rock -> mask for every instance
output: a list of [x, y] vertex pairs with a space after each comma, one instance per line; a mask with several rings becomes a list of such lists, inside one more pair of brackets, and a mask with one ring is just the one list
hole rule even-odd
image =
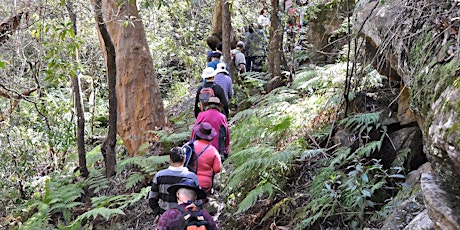
[[397, 115], [398, 119], [399, 120], [401, 125], [406, 125], [416, 121], [415, 117], [409, 105], [410, 98], [410, 94], [408, 88], [404, 87], [403, 86], [400, 90], [400, 94], [398, 98], [398, 111]]
[[[335, 62], [335, 55], [330, 55], [333, 53], [340, 53], [338, 52], [347, 40], [338, 38], [340, 35], [336, 36], [343, 23], [345, 15], [351, 14], [351, 10], [352, 10], [356, 1], [347, 1], [340, 1], [336, 4], [318, 4], [318, 13], [316, 13], [315, 18], [310, 19], [308, 23], [308, 28], [306, 31], [306, 39], [311, 46], [311, 50], [321, 52], [314, 53], [311, 59], [315, 60], [316, 62], [323, 61], [327, 63], [331, 63]], [[349, 12], [346, 12], [347, 6], [348, 5]], [[330, 54], [329, 58], [326, 54]], [[336, 40], [333, 42], [330, 40]]]
[[460, 229], [459, 217], [451, 207], [452, 203], [448, 201], [449, 197], [446, 191], [445, 191], [438, 185], [439, 179], [434, 174], [426, 173], [421, 174], [421, 185], [424, 201], [428, 210], [428, 214], [434, 225], [435, 229], [444, 230], [456, 230]]
[[380, 230], [391, 230], [404, 229], [421, 211], [425, 209], [424, 205], [422, 201], [420, 191], [415, 195], [410, 197], [409, 199], [405, 200], [396, 207], [394, 211], [385, 221], [383, 226]]
[[427, 162], [421, 166], [416, 170], [411, 172], [407, 175], [407, 178], [405, 184], [407, 184], [408, 187], [413, 187], [420, 183], [421, 174], [426, 173], [432, 173], [433, 171], [432, 166], [431, 168], [431, 163]]
[[406, 149], [410, 150], [403, 164], [404, 168], [410, 170], [414, 170], [426, 162], [427, 160], [422, 148], [423, 145], [422, 140], [422, 134], [421, 130], [417, 127], [407, 127], [388, 134], [389, 140], [386, 138], [382, 144], [382, 150], [380, 151], [382, 162], [385, 168], [389, 168], [395, 159], [397, 159], [397, 154], [401, 154], [400, 150], [401, 151]]
[[434, 230], [434, 226], [431, 220], [428, 215], [428, 211], [426, 209], [423, 211], [412, 220], [404, 229], [405, 230]]
[[[400, 41], [397, 39], [390, 40], [388, 44], [384, 44], [387, 35], [392, 27], [401, 23], [400, 16], [404, 9], [405, 1], [386, 1], [382, 5], [380, 1], [370, 0], [360, 0], [356, 6], [354, 12], [354, 19], [353, 26], [362, 36], [366, 38], [366, 45], [367, 53], [371, 58], [368, 60], [373, 60], [373, 65], [380, 74], [387, 76], [392, 79], [398, 79], [402, 76], [406, 76], [409, 71], [405, 63], [402, 62], [401, 53], [404, 49], [399, 50], [400, 45]], [[384, 45], [391, 47], [395, 47], [395, 49], [384, 49], [378, 48]]]
[[414, 219], [416, 218], [426, 209], [423, 202], [420, 186], [420, 177], [422, 173], [432, 172], [430, 163], [425, 163], [416, 170], [410, 173], [405, 183], [406, 185], [391, 202], [386, 206], [396, 206], [395, 210], [387, 217], [381, 229], [384, 230], [405, 229], [412, 223], [411, 229], [418, 229], [413, 226]]
[[438, 149], [442, 151], [433, 151], [438, 154], [434, 156], [444, 162], [450, 162], [457, 175], [460, 175], [460, 127], [459, 123], [460, 119], [460, 91], [455, 87], [451, 86], [446, 89], [432, 106], [432, 111], [434, 111], [433, 121], [432, 122], [428, 132], [429, 136], [430, 149]]

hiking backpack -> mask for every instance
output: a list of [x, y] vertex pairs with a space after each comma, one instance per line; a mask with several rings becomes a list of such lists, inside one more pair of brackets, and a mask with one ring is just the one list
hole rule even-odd
[[196, 174], [198, 170], [198, 159], [206, 150], [210, 145], [209, 143], [199, 154], [196, 154], [195, 150], [194, 145], [195, 140], [192, 140], [183, 145], [182, 148], [186, 155], [186, 159], [184, 163], [184, 167], [187, 167], [189, 171], [193, 172]]
[[180, 211], [181, 211], [182, 215], [180, 219], [181, 223], [180, 224], [180, 228], [178, 229], [185, 230], [210, 230], [211, 228], [211, 224], [207, 221], [205, 220], [200, 208], [195, 207], [184, 210], [186, 209], [182, 206], [178, 206], [174, 208]]
[[205, 87], [203, 83], [203, 86], [201, 90], [200, 89], [199, 98], [199, 105], [200, 111], [204, 111], [204, 107], [205, 103], [207, 103], [210, 97], [214, 97], [215, 96], [213, 88], [215, 84], [214, 82], [210, 87]]

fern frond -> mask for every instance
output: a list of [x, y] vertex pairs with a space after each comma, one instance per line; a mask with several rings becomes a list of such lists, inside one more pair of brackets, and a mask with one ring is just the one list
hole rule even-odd
[[[373, 152], [378, 151], [380, 150], [382, 142], [380, 141], [372, 141], [361, 147], [356, 150], [356, 156], [353, 157], [363, 158], [364, 156], [369, 157]], [[346, 160], [351, 160], [349, 159], [348, 159]]]
[[296, 197], [286, 197], [284, 198], [273, 206], [265, 215], [262, 219], [261, 222], [265, 222], [268, 218], [275, 216], [279, 216], [281, 214], [285, 214], [291, 211], [291, 209], [290, 205], [292, 201], [296, 199]]
[[22, 224], [19, 229], [25, 229], [23, 230], [34, 229], [46, 229], [50, 220], [51, 220], [51, 213], [50, 206], [47, 204], [40, 201], [36, 201], [38, 202], [37, 206], [39, 210], [35, 213]]
[[301, 152], [300, 156], [300, 160], [304, 160], [306, 159], [313, 158], [325, 152], [325, 149], [313, 149], [311, 150], [305, 150], [302, 152]]
[[89, 168], [93, 167], [96, 162], [99, 161], [103, 161], [103, 157], [101, 153], [101, 145], [98, 145], [95, 147], [90, 151], [86, 153], [86, 160], [88, 168]]
[[93, 209], [86, 212], [77, 217], [77, 218], [73, 223], [72, 225], [78, 223], [82, 223], [80, 222], [86, 219], [93, 219], [97, 217], [97, 216], [101, 216], [105, 218], [107, 220], [109, 220], [111, 216], [116, 215], [125, 215], [125, 214], [122, 210], [117, 208], [113, 209], [108, 208], [104, 207], [100, 207]]
[[85, 181], [91, 190], [93, 190], [95, 194], [96, 193], [100, 192], [101, 190], [109, 188], [109, 182], [105, 176], [104, 173], [103, 169], [99, 169], [97, 170], [90, 170], [90, 174], [88, 178]]
[[378, 111], [380, 112], [368, 113], [356, 114], [343, 119], [339, 122], [340, 125], [344, 125], [345, 127], [349, 129], [353, 132], [358, 132], [360, 135], [363, 131], [367, 131], [367, 132], [371, 131], [373, 127], [378, 128], [380, 127], [379, 118], [382, 111]]
[[139, 182], [144, 181], [145, 177], [142, 173], [137, 172], [128, 177], [126, 182], [125, 187], [127, 190], [131, 189], [131, 188], [139, 183]]
[[237, 214], [246, 211], [254, 205], [261, 197], [265, 195], [272, 196], [272, 195], [274, 191], [274, 186], [270, 183], [266, 183], [261, 186], [259, 186], [248, 193], [246, 197], [241, 202], [238, 207]]

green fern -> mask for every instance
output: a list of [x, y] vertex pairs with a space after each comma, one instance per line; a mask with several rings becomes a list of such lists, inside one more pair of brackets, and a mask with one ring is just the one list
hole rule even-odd
[[93, 190], [94, 193], [98, 193], [103, 190], [105, 189], [109, 189], [109, 182], [104, 173], [104, 169], [90, 169], [90, 173], [88, 178], [85, 181], [85, 182], [89, 187], [89, 189]]
[[47, 204], [43, 202], [39, 201], [35, 201], [33, 206], [37, 207], [38, 211], [36, 212], [22, 224], [19, 228], [20, 229], [27, 230], [40, 229], [44, 229], [48, 228], [49, 224], [48, 223], [50, 219], [51, 221], [51, 213], [50, 206]]
[[261, 222], [265, 222], [267, 220], [271, 217], [283, 215], [287, 215], [288, 213], [292, 212], [292, 208], [291, 205], [295, 207], [296, 206], [296, 201], [299, 197], [299, 195], [296, 196], [288, 197], [283, 198], [282, 200], [277, 203], [272, 207], [270, 209], [265, 215], [262, 219]]
[[137, 172], [128, 177], [125, 186], [126, 190], [128, 190], [135, 186], [136, 185], [140, 182], [145, 180], [145, 176], [141, 173]]
[[346, 118], [340, 121], [339, 122], [340, 125], [344, 125], [346, 129], [347, 127], [352, 132], [357, 132], [361, 137], [361, 135], [364, 131], [369, 132], [374, 128], [377, 129], [381, 126], [381, 123], [379, 122], [379, 118], [382, 111], [371, 113], [356, 114], [352, 116]]
[[268, 195], [268, 200], [273, 195], [274, 191], [276, 188], [273, 184], [269, 183], [266, 183], [250, 191], [246, 196], [240, 203], [238, 207], [238, 209], [236, 213], [241, 213], [246, 211], [254, 205], [259, 199], [265, 195]]
[[165, 165], [169, 160], [169, 156], [151, 156], [147, 158], [143, 156], [136, 156], [134, 157], [129, 157], [122, 160], [117, 164], [116, 169], [117, 173], [119, 173], [123, 170], [128, 166], [130, 165], [134, 165], [139, 166], [141, 171], [149, 175], [153, 175], [162, 168], [161, 166]]
[[77, 218], [69, 227], [71, 227], [75, 225], [81, 225], [82, 222], [88, 219], [94, 219], [98, 216], [101, 216], [107, 220], [109, 220], [111, 216], [118, 215], [125, 215], [125, 214], [122, 210], [118, 208], [112, 209], [104, 207], [99, 207], [94, 209], [93, 209], [86, 212], [81, 215], [80, 214]]

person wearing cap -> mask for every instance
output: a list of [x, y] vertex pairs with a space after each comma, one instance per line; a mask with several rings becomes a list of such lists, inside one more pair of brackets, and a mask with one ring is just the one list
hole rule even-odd
[[237, 69], [239, 73], [245, 73], [246, 71], [246, 63], [245, 54], [243, 53], [244, 47], [244, 42], [240, 41], [238, 41], [234, 50], [234, 55], [233, 60]]
[[207, 211], [203, 209], [199, 209], [194, 202], [197, 200], [206, 198], [206, 193], [192, 180], [188, 179], [184, 179], [179, 183], [173, 185], [168, 188], [168, 192], [174, 195], [177, 203], [177, 207], [170, 209], [161, 215], [157, 225], [157, 230], [180, 230], [182, 226], [180, 226], [183, 222], [180, 218], [186, 217], [182, 212], [189, 211], [199, 211], [204, 218], [204, 220], [208, 223], [208, 227], [213, 230], [218, 230], [217, 225], [213, 218]]
[[149, 194], [149, 205], [152, 209], [155, 215], [160, 215], [171, 208], [177, 206], [177, 202], [174, 194], [168, 193], [167, 189], [172, 185], [181, 182], [185, 178], [192, 179], [195, 183], [199, 184], [197, 176], [192, 172], [188, 171], [188, 169], [183, 166], [185, 159], [185, 152], [183, 152], [181, 147], [173, 147], [169, 152], [169, 168], [161, 170], [155, 175], [151, 186], [151, 190]]
[[225, 92], [223, 88], [219, 85], [215, 83], [215, 71], [212, 67], [208, 67], [203, 70], [202, 76], [203, 80], [203, 83], [197, 90], [194, 109], [195, 116], [196, 118], [201, 111], [201, 110], [199, 106], [200, 101], [199, 98], [201, 89], [206, 88], [212, 88], [214, 92], [214, 96], [219, 98], [221, 103], [222, 103], [223, 107], [222, 113], [226, 116], [228, 116], [229, 112], [228, 101], [225, 96]]
[[221, 61], [220, 58], [221, 60], [222, 53], [218, 51], [213, 51], [213, 53], [211, 55], [211, 62], [209, 62], [207, 63], [207, 67], [211, 67], [215, 70], [217, 68], [217, 64], [222, 62]]
[[[205, 105], [205, 111], [201, 112], [198, 116], [195, 122], [195, 126], [203, 122], [209, 123], [217, 132], [216, 136], [212, 139], [211, 143], [218, 151], [220, 155], [224, 160], [228, 157], [230, 141], [230, 133], [226, 117], [219, 111], [223, 108], [218, 97], [211, 97]], [[195, 129], [193, 129], [190, 139], [191, 140], [195, 139]]]
[[226, 64], [224, 63], [219, 63], [214, 73], [214, 77], [215, 83], [219, 85], [223, 88], [227, 101], [228, 101], [232, 98], [234, 93], [233, 88], [232, 80], [229, 76], [229, 72], [226, 69]]
[[213, 178], [215, 174], [220, 173], [222, 167], [221, 158], [218, 151], [210, 142], [217, 136], [217, 132], [210, 123], [206, 122], [202, 122], [194, 126], [192, 133], [193, 133], [193, 139], [195, 139], [194, 145], [194, 149], [196, 153], [204, 152], [198, 157], [197, 161], [191, 159], [193, 163], [195, 168], [197, 168], [196, 174], [198, 178], [199, 184], [204, 191], [205, 191], [207, 195], [211, 194], [213, 183]]

